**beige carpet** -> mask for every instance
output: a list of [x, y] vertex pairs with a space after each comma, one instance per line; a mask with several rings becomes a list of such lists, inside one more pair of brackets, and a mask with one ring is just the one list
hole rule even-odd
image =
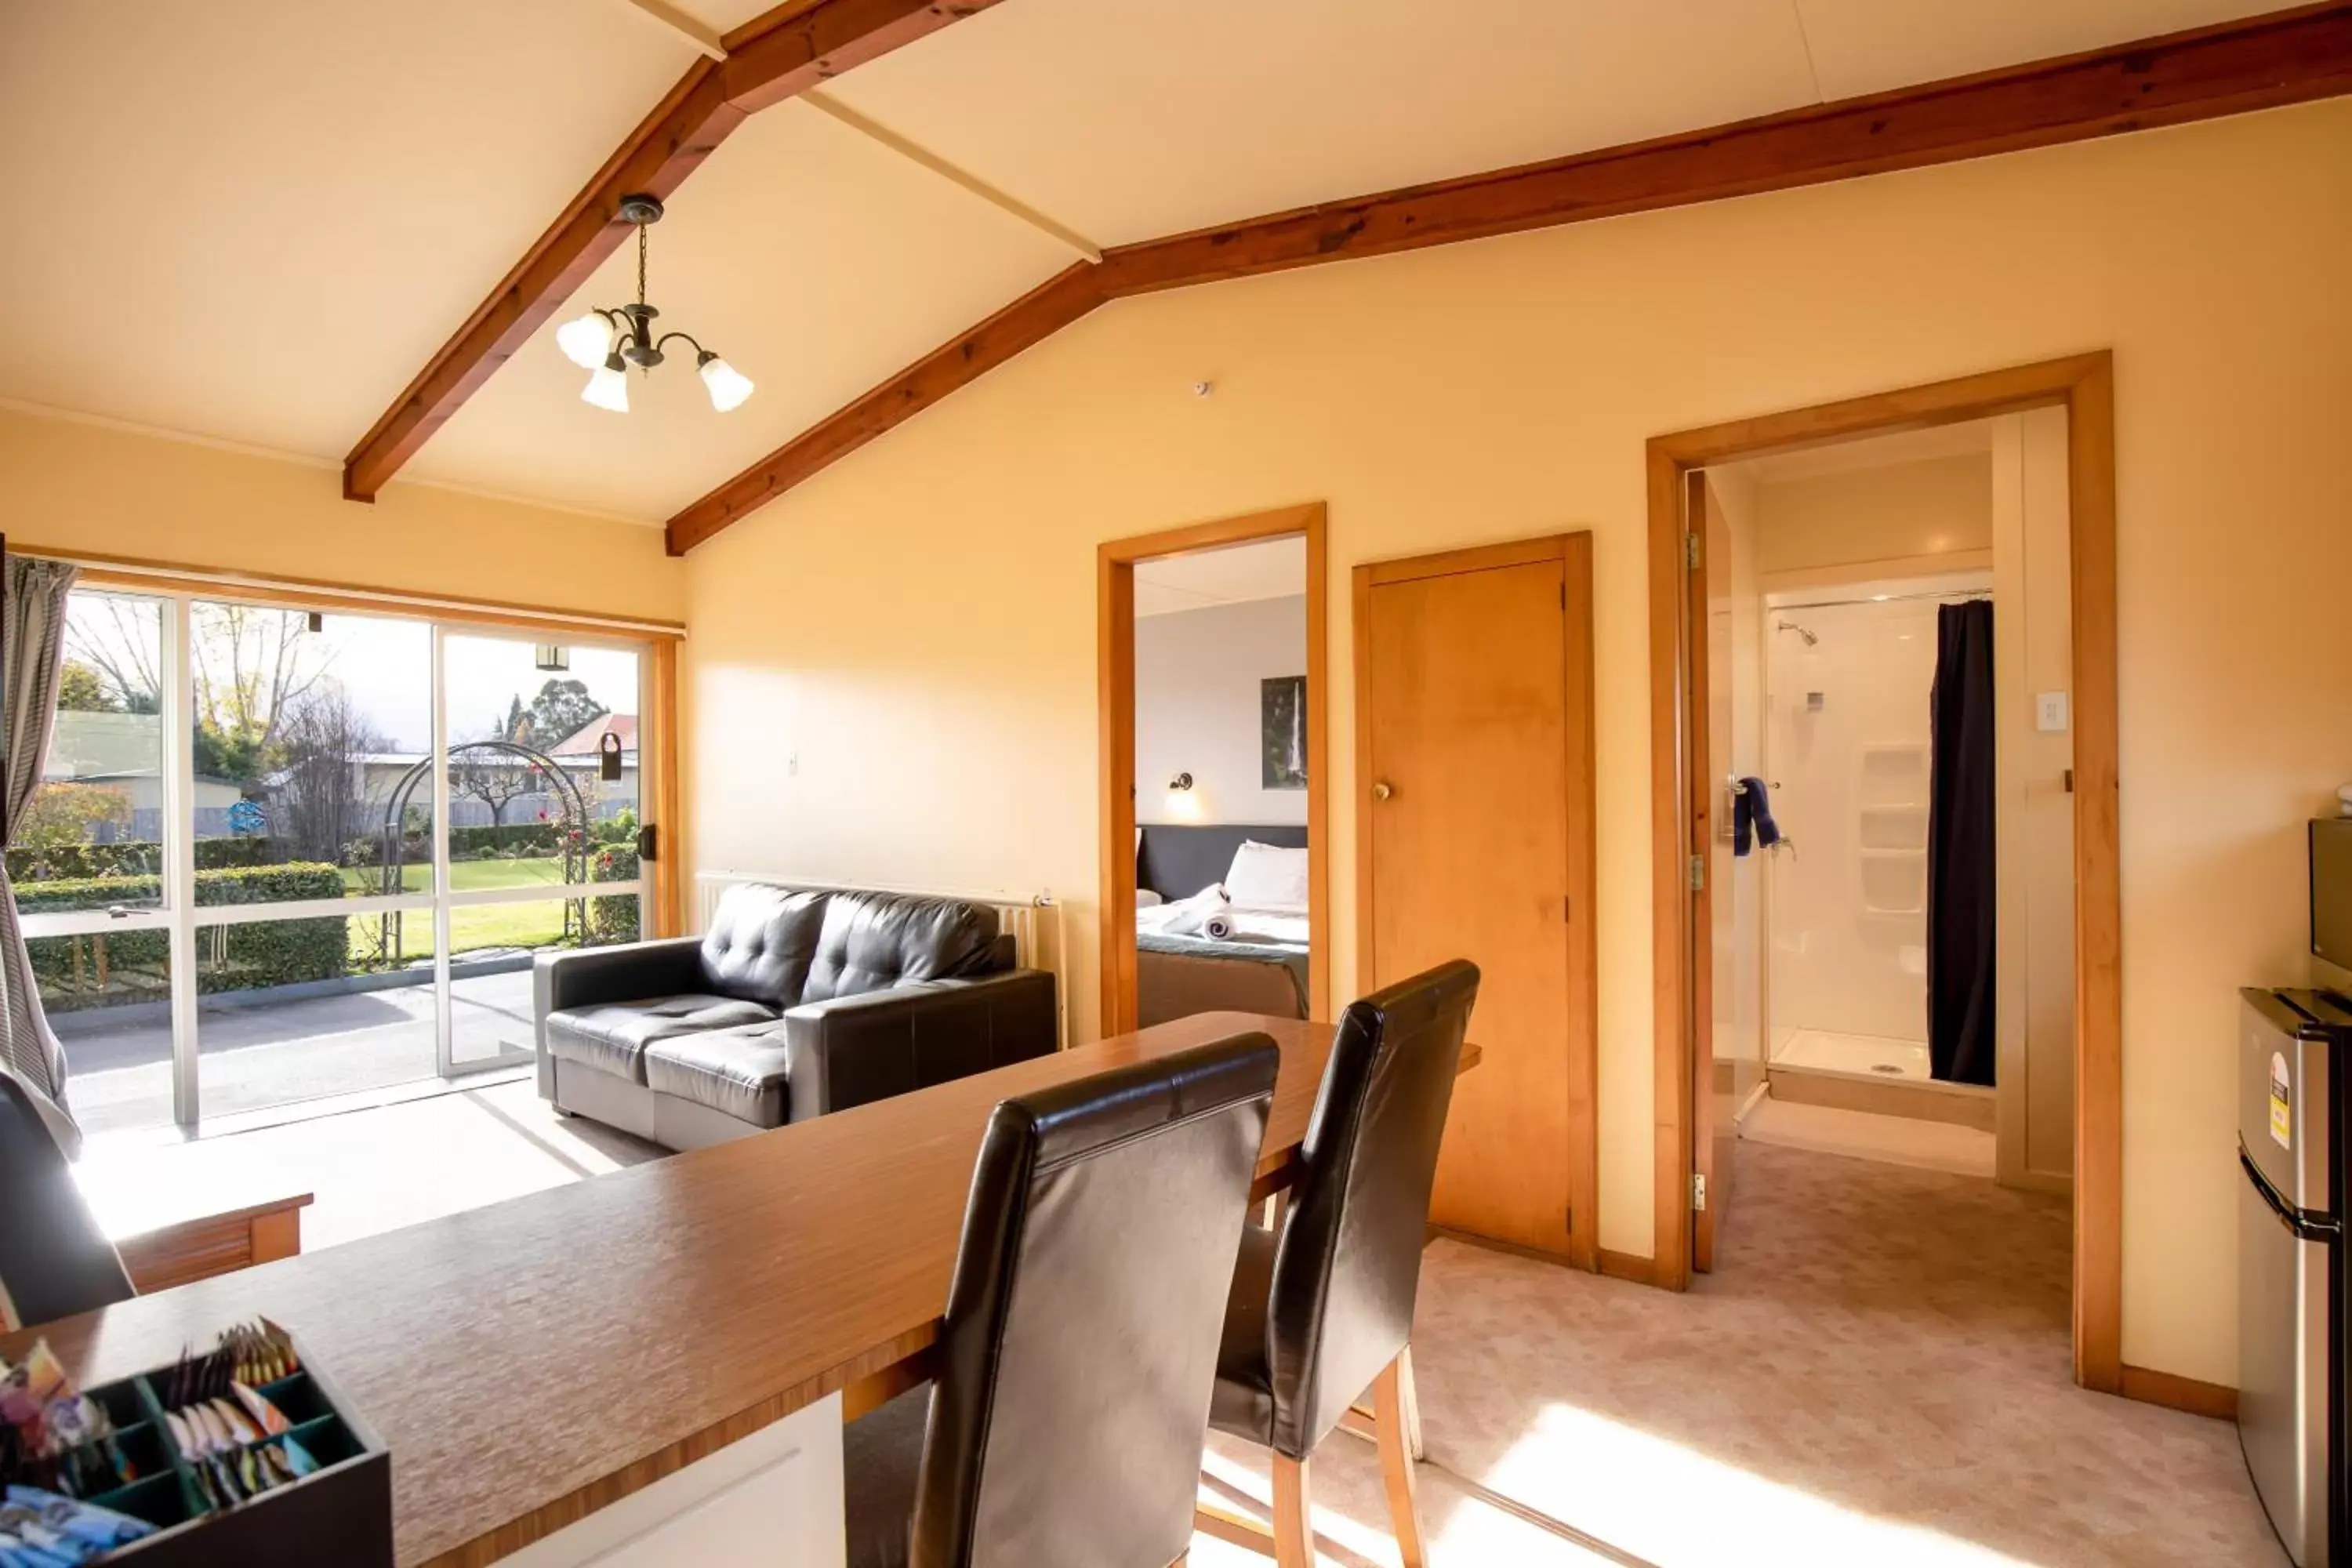
[[[2063, 1201], [2010, 1191], [1980, 1180], [1769, 1146], [1742, 1144], [1720, 1269], [1681, 1297], [1442, 1241], [1427, 1253], [1415, 1349], [1431, 1466], [1422, 1470], [1437, 1564], [1596, 1563], [1991, 1567], [2002, 1564], [2284, 1568], [2227, 1425], [2078, 1390], [2069, 1383], [2067, 1212]], [[1392, 1563], [1368, 1447], [1335, 1436], [1318, 1480], [1333, 1563]], [[1453, 1476], [1607, 1546], [1591, 1555], [1464, 1492]], [[1244, 1467], [1258, 1496], [1263, 1467], [1243, 1447], [1216, 1444], [1212, 1466]]]

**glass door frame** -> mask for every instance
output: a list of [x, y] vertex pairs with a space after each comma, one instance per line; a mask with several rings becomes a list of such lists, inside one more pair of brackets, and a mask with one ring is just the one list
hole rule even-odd
[[[569, 898], [572, 884], [562, 884], [552, 897], [548, 884], [459, 891], [454, 888], [449, 847], [453, 820], [448, 760], [447, 641], [453, 637], [488, 641], [518, 641], [557, 635], [544, 630], [436, 621], [433, 626], [434, 814], [433, 858], [436, 1070], [444, 1079], [518, 1067], [535, 1061], [533, 1048], [506, 1048], [487, 1058], [457, 1063], [451, 917], [457, 910], [535, 902], [578, 902], [584, 925], [591, 899], [634, 897], [638, 900], [638, 931], [645, 934], [653, 888], [640, 858], [637, 877], [625, 882], [577, 884], [605, 890]], [[650, 642], [625, 637], [585, 637], [567, 631], [562, 634], [564, 647], [593, 647], [628, 652], [637, 660], [637, 816], [642, 826], [646, 819], [654, 657]]]
[[[73, 591], [156, 602], [163, 607], [158, 668], [162, 759], [161, 895], [156, 906], [37, 912], [18, 917], [26, 940], [161, 930], [168, 936], [173, 1124], [184, 1132], [202, 1123], [198, 1028], [201, 1000], [196, 958], [200, 931], [250, 923], [403, 913], [426, 913], [434, 925], [436, 1071], [443, 1079], [506, 1069], [531, 1062], [534, 1052], [519, 1047], [460, 1065], [455, 1062], [449, 917], [453, 909], [551, 900], [548, 886], [457, 891], [452, 888], [448, 838], [450, 804], [446, 644], [450, 636], [608, 647], [630, 652], [637, 658], [637, 813], [640, 825], [648, 824], [659, 747], [668, 744], [656, 721], [658, 634], [592, 631], [574, 623], [539, 624], [523, 616], [446, 617], [421, 605], [356, 603], [323, 585], [309, 605], [299, 589], [244, 590], [236, 584], [163, 579], [149, 582], [94, 572]], [[248, 605], [295, 614], [313, 611], [421, 623], [431, 636], [433, 832], [432, 885], [419, 891], [261, 903], [196, 906], [194, 744], [191, 605], [199, 603]], [[640, 860], [637, 876], [577, 897], [584, 913], [590, 898], [636, 898], [641, 934], [650, 934], [659, 913], [656, 878]]]
[[[17, 914], [23, 940], [107, 935], [135, 931], [163, 931], [167, 939], [167, 976], [171, 1022], [173, 1115], [176, 1124], [192, 1125], [195, 1116], [194, 926], [184, 916], [194, 903], [193, 847], [184, 858], [178, 852], [179, 840], [190, 836], [177, 825], [192, 817], [193, 782], [192, 715], [167, 700], [158, 700], [162, 805], [158, 834], [162, 859], [159, 902], [153, 907], [116, 906], [92, 910]], [[120, 596], [157, 602], [160, 613], [157, 679], [164, 693], [188, 689], [189, 667], [186, 656], [187, 599], [157, 591], [98, 589]]]

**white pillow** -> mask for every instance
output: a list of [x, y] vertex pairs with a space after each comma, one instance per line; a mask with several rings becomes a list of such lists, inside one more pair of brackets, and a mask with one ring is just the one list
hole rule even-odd
[[1161, 895], [1154, 890], [1147, 889], [1139, 889], [1136, 893], [1137, 908], [1141, 909], [1160, 905], [1163, 900]]
[[1246, 840], [1239, 847], [1223, 884], [1228, 900], [1237, 908], [1286, 912], [1306, 912], [1307, 905], [1308, 852], [1305, 847], [1286, 848]]

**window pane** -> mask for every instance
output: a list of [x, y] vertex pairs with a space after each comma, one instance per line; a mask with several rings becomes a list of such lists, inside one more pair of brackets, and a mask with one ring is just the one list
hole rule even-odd
[[200, 601], [191, 604], [189, 663], [194, 721], [194, 784], [192, 805], [200, 905], [431, 890], [431, 627], [411, 621]]
[[[590, 879], [590, 860], [605, 847], [635, 844], [639, 807], [637, 728], [639, 656], [635, 650], [578, 646], [551, 647], [491, 637], [450, 636], [444, 644], [448, 698], [452, 885], [455, 889], [543, 884], [554, 887]], [[605, 777], [607, 736], [619, 750], [611, 778]]]
[[[431, 912], [413, 910], [387, 914], [196, 926], [199, 1103], [205, 1119], [430, 1079], [437, 1073]], [[271, 869], [334, 886], [333, 868], [297, 864]], [[289, 896], [322, 896], [298, 887]]]
[[31, 939], [26, 942], [44, 1011], [68, 1056], [70, 1109], [86, 1133], [97, 1133], [167, 1125], [173, 1120], [169, 932], [158, 928]]
[[17, 829], [6, 859], [21, 912], [29, 915], [113, 907], [154, 908], [163, 903], [164, 767], [161, 703], [163, 605], [158, 600], [78, 590], [68, 596], [61, 693], [40, 785]]
[[[635, 941], [639, 899], [632, 894], [593, 899], [537, 900], [455, 908], [450, 912], [453, 1039], [453, 1062], [459, 1069], [484, 1065], [502, 1055], [530, 1052], [533, 1041], [532, 963], [537, 952]], [[634, 849], [627, 853], [628, 874], [634, 876]]]

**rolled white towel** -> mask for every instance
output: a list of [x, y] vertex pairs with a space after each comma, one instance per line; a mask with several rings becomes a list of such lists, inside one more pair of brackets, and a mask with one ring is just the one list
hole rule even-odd
[[1211, 940], [1222, 942], [1231, 939], [1234, 933], [1235, 924], [1234, 914], [1229, 908], [1218, 910], [1208, 914], [1202, 920], [1200, 930], [1202, 935]]
[[1167, 908], [1171, 912], [1159, 929], [1168, 934], [1186, 935], [1202, 933], [1205, 921], [1226, 913], [1229, 906], [1222, 885], [1213, 885], [1201, 892]]

